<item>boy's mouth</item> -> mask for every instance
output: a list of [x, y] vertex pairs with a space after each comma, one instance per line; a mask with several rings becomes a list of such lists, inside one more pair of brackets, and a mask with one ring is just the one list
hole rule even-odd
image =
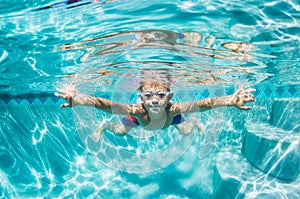
[[155, 106], [150, 106], [150, 108], [151, 110], [156, 112], [160, 110], [160, 106], [154, 105]]

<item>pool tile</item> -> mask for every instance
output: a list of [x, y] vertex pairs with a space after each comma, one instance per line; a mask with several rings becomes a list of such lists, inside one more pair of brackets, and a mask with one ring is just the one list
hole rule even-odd
[[261, 92], [259, 88], [254, 88], [257, 90], [254, 92], [253, 93], [254, 96], [259, 96]]
[[24, 106], [32, 105], [31, 104], [28, 100], [24, 99], [20, 101], [22, 102], [19, 103], [19, 105]]
[[31, 97], [26, 99], [31, 105], [33, 102], [36, 98], [33, 98]]
[[7, 104], [8, 105], [14, 106], [18, 105], [18, 104], [14, 99], [10, 99]]
[[11, 99], [2, 99], [3, 102], [7, 105], [8, 105]]
[[16, 104], [20, 104], [23, 99], [21, 98], [17, 98], [14, 100], [18, 103]]
[[113, 93], [112, 95], [112, 99], [115, 101], [120, 101], [123, 97], [124, 96], [120, 93]]
[[230, 88], [225, 90], [227, 96], [228, 95], [232, 95], [235, 91], [236, 90], [232, 87]]
[[267, 97], [270, 97], [272, 93], [272, 89], [268, 86], [269, 87], [265, 88], [264, 93]]
[[205, 89], [201, 94], [204, 98], [206, 98], [210, 96], [210, 94], [209, 90]]
[[294, 95], [297, 91], [296, 87], [294, 85], [290, 85], [288, 89], [288, 90], [291, 94], [293, 97]]
[[220, 96], [224, 96], [226, 92], [225, 93], [224, 89], [215, 89], [214, 94], [215, 96], [219, 97]]
[[285, 91], [285, 90], [283, 86], [279, 86], [276, 90], [277, 94], [280, 96], [282, 96]]
[[54, 96], [49, 98], [56, 104], [59, 100], [59, 98]]
[[45, 103], [45, 101], [49, 98], [45, 97], [39, 97], [41, 98], [37, 98], [43, 103]]

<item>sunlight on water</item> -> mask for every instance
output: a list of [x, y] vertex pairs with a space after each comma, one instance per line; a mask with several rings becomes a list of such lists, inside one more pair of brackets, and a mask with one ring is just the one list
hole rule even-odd
[[[195, 198], [299, 198], [300, 149], [299, 104], [300, 95], [299, 76], [299, 4], [294, 0], [260, 2], [254, 1], [204, 1], [200, 0], [172, 1], [102, 0], [66, 1], [61, 0], [45, 1], [0, 1], [1, 17], [0, 22], [0, 119], [0, 198]], [[235, 108], [226, 107], [186, 116], [186, 120], [196, 116], [207, 127], [204, 136], [197, 132], [184, 137], [172, 126], [165, 130], [151, 131], [136, 128], [123, 137], [107, 131], [98, 143], [91, 136], [101, 123], [107, 121], [121, 122], [121, 116], [111, 116], [91, 107], [59, 108], [64, 101], [53, 96], [56, 87], [62, 87], [65, 83], [75, 85], [81, 92], [123, 103], [138, 103], [138, 88], [147, 71], [155, 71], [159, 78], [161, 73], [170, 75], [171, 89], [174, 93], [173, 101], [177, 102], [229, 95], [242, 86], [255, 88], [256, 102], [251, 104], [252, 110], [243, 112]]]
[[[154, 62], [153, 64], [161, 65], [165, 67], [175, 69], [174, 73], [183, 77], [192, 79], [197, 78], [200, 72], [206, 74], [210, 70], [223, 81], [231, 83], [238, 81], [245, 81], [254, 84], [267, 80], [275, 84], [299, 82], [298, 76], [293, 71], [297, 71], [299, 38], [293, 34], [297, 32], [296, 19], [293, 15], [300, 9], [292, 2], [275, 2], [264, 5], [257, 5], [245, 2], [245, 6], [233, 3], [186, 1], [168, 4], [164, 9], [158, 9], [155, 1], [144, 3], [138, 2], [118, 1], [111, 4], [92, 3], [67, 9], [63, 6], [54, 6], [53, 9], [35, 10], [47, 5], [30, 1], [26, 1], [23, 5], [16, 4], [16, 7], [25, 8], [20, 14], [14, 17], [14, 6], [4, 16], [10, 19], [1, 22], [3, 38], [2, 43], [7, 45], [1, 56], [6, 58], [0, 70], [5, 71], [1, 79], [2, 91], [9, 92], [23, 93], [28, 90], [36, 91], [51, 92], [57, 79], [63, 76], [72, 77], [81, 72], [94, 77], [101, 77], [106, 68], [118, 67], [119, 75], [125, 74], [124, 70], [136, 67], [144, 68], [142, 63]], [[283, 14], [285, 20], [279, 23], [269, 16], [273, 16], [276, 7], [282, 6], [282, 13], [290, 12], [289, 16]], [[13, 72], [20, 70], [27, 74], [23, 85], [8, 84], [11, 78], [20, 78], [18, 73]], [[235, 49], [233, 44], [226, 50], [227, 43], [236, 44], [249, 44], [247, 48]], [[41, 78], [47, 79], [48, 85], [42, 86], [34, 83]], [[143, 16], [143, 11], [147, 11], [147, 6], [154, 11]], [[192, 5], [187, 10], [180, 7], [186, 4]], [[246, 73], [247, 78], [243, 76], [242, 70]], [[221, 4], [223, 9], [217, 9]], [[157, 16], [165, 17], [160, 20]], [[172, 14], [173, 9], [178, 11]], [[278, 75], [273, 75], [278, 70]], [[60, 52], [63, 48], [66, 52]], [[41, 56], [39, 52], [43, 52]]]
[[[169, 70], [175, 84], [175, 86], [185, 85], [210, 84], [218, 83], [231, 84], [236, 80], [237, 74], [239, 74], [239, 81], [244, 84], [249, 82], [249, 77], [245, 77], [244, 73], [250, 74], [253, 73], [253, 77], [250, 81], [255, 81], [259, 82], [264, 80], [261, 73], [259, 77], [255, 75], [255, 66], [261, 64], [257, 57], [251, 55], [251, 48], [255, 48], [251, 44], [243, 43], [225, 43], [213, 49], [210, 47], [215, 43], [220, 43], [215, 40], [214, 36], [207, 36], [205, 39], [200, 33], [194, 32], [189, 32], [179, 33], [163, 30], [147, 30], [145, 31], [115, 33], [92, 39], [83, 42], [64, 45], [60, 47], [62, 50], [71, 51], [84, 49], [89, 51], [81, 57], [82, 65], [81, 72], [76, 74], [76, 78], [86, 81], [90, 81], [102, 79], [112, 79], [114, 76], [135, 75], [137, 67], [141, 70], [148, 69], [165, 69]], [[106, 86], [108, 86], [109, 82], [106, 81]], [[202, 46], [198, 45], [203, 42]], [[246, 62], [247, 66], [243, 66]], [[266, 73], [265, 77], [269, 76]]]

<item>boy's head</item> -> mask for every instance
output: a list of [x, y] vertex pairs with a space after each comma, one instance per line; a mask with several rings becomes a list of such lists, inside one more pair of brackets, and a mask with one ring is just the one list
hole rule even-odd
[[140, 85], [139, 89], [141, 93], [140, 95], [141, 101], [142, 101], [145, 108], [149, 113], [156, 114], [157, 116], [162, 114], [167, 106], [173, 95], [173, 93], [170, 93], [170, 80], [169, 75], [164, 74], [164, 76], [160, 76], [162, 74], [157, 71], [147, 71], [147, 74], [143, 73], [144, 78], [141, 82], [140, 80]]

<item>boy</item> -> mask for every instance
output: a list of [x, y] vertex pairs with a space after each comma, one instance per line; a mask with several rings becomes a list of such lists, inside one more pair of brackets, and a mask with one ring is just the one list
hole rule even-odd
[[251, 109], [244, 103], [253, 102], [255, 97], [250, 93], [255, 91], [255, 89], [240, 89], [232, 95], [228, 96], [212, 98], [207, 98], [202, 100], [189, 102], [179, 102], [173, 103], [170, 101], [173, 95], [170, 91], [170, 86], [168, 82], [152, 80], [148, 80], [141, 83], [140, 89], [140, 104], [121, 104], [102, 98], [98, 98], [86, 95], [76, 90], [75, 86], [65, 85], [63, 89], [57, 88], [56, 96], [67, 100], [67, 103], [61, 105], [61, 107], [70, 107], [79, 105], [94, 106], [108, 113], [114, 114], [125, 115], [121, 123], [111, 122], [102, 123], [93, 135], [93, 139], [97, 141], [106, 129], [120, 135], [124, 134], [131, 130], [132, 128], [140, 126], [147, 130], [158, 130], [167, 128], [171, 125], [175, 125], [179, 132], [186, 135], [191, 133], [195, 127], [197, 129], [203, 134], [204, 129], [203, 125], [196, 119], [185, 121], [181, 114], [206, 111], [216, 107], [225, 106], [234, 106], [240, 109], [245, 110]]

